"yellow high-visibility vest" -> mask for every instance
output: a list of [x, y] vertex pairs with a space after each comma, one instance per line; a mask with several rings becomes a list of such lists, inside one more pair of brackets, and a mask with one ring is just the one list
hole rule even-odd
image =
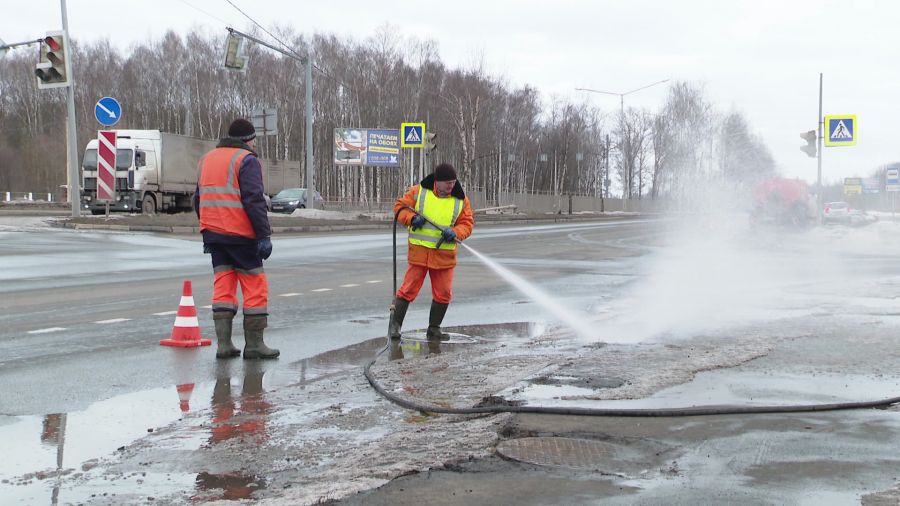
[[[463, 207], [463, 200], [452, 196], [443, 198], [437, 197], [432, 190], [420, 186], [415, 208], [416, 212], [426, 217], [431, 221], [443, 228], [452, 227], [458, 218]], [[443, 231], [427, 221], [423, 227], [413, 230], [409, 227], [408, 243], [435, 249]], [[439, 250], [455, 250], [457, 246], [455, 241], [441, 243]]]

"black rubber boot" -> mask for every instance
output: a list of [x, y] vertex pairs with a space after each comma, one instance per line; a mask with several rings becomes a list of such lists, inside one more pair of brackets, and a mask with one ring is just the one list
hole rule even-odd
[[401, 339], [401, 328], [407, 311], [409, 306], [410, 302], [399, 297], [395, 297], [394, 304], [394, 309], [391, 315], [389, 326], [389, 337], [393, 340], [397, 340]]
[[213, 317], [217, 339], [217, 347], [216, 358], [220, 359], [237, 357], [241, 355], [241, 351], [232, 343], [232, 332], [234, 313], [227, 311], [217, 311], [213, 313]]
[[442, 304], [435, 301], [432, 301], [429, 318], [429, 325], [426, 334], [426, 338], [430, 340], [440, 340], [445, 341], [449, 340], [449, 336], [441, 331], [440, 327], [449, 306], [449, 304]]
[[244, 315], [243, 323], [245, 339], [245, 347], [243, 353], [243, 359], [270, 359], [277, 358], [280, 354], [280, 350], [267, 347], [263, 340], [263, 336], [264, 330], [267, 326], [267, 315]]

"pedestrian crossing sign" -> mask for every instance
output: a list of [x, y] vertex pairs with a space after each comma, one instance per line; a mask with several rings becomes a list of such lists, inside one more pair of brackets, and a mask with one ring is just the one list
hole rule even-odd
[[401, 148], [423, 148], [425, 144], [425, 123], [419, 122], [413, 122], [409, 123], [401, 123]]
[[857, 119], [855, 115], [832, 115], [830, 116], [825, 116], [825, 125], [826, 133], [824, 141], [825, 146], [849, 146], [856, 145], [857, 141]]

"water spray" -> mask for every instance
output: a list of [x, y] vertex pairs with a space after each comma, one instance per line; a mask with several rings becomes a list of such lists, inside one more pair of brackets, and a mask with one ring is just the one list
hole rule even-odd
[[[616, 417], [666, 417], [730, 415], [780, 413], [818, 412], [842, 410], [883, 408], [900, 403], [900, 396], [870, 401], [796, 405], [754, 406], [726, 405], [652, 409], [587, 408], [550, 406], [520, 406], [504, 405], [469, 407], [450, 407], [421, 403], [409, 400], [388, 391], [371, 375], [371, 367], [380, 355], [390, 348], [390, 333], [388, 333], [385, 346], [364, 366], [363, 373], [369, 383], [380, 395], [401, 407], [426, 413], [447, 414], [483, 414], [520, 413]], [[531, 296], [526, 289], [535, 287], [463, 243], [459, 243], [500, 274], [518, 289]], [[395, 213], [393, 223], [393, 248], [394, 282], [390, 310], [392, 318], [395, 310], [393, 299], [397, 289], [396, 263], [396, 228], [399, 212], [404, 209], [415, 210], [407, 206], [403, 206]], [[562, 313], [571, 316], [567, 310], [557, 304]], [[442, 230], [425, 216], [426, 220], [437, 228]], [[557, 310], [550, 309], [558, 316]], [[565, 318], [569, 324], [569, 317]]]

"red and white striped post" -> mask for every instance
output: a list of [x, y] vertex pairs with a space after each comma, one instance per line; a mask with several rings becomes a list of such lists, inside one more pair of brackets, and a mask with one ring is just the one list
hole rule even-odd
[[116, 187], [115, 183], [116, 175], [116, 151], [117, 136], [115, 131], [98, 131], [98, 154], [97, 201], [107, 203], [107, 215], [109, 202], [115, 202], [116, 196]]

